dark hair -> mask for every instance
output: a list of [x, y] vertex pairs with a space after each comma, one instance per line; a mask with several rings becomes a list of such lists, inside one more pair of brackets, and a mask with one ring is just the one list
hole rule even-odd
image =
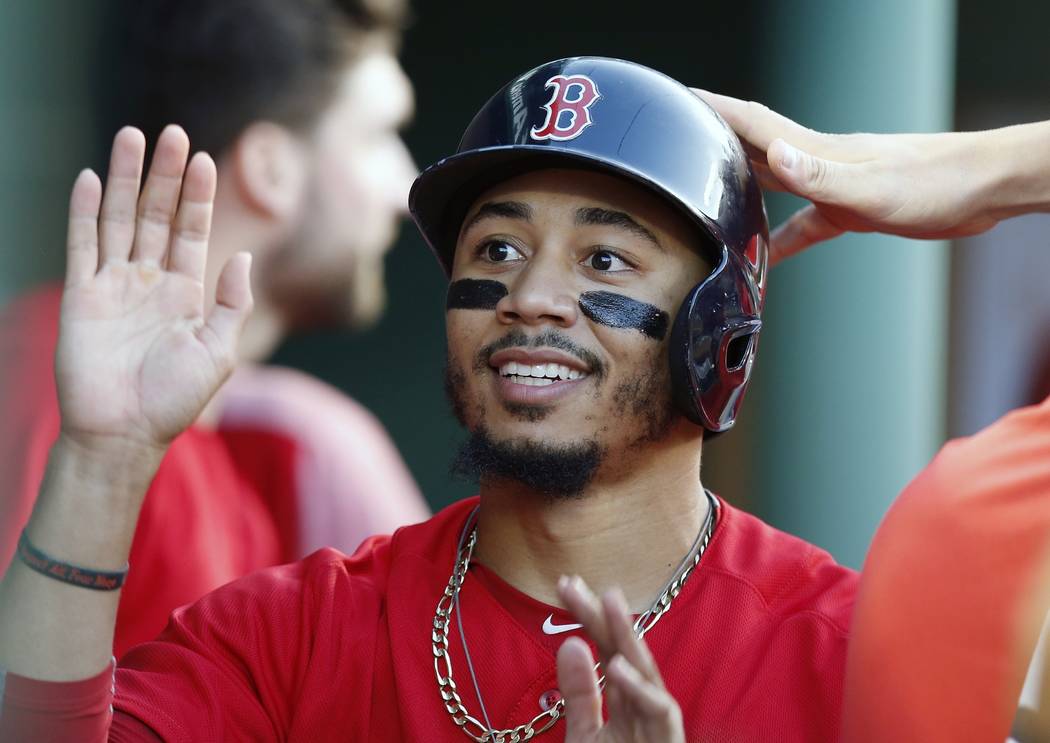
[[128, 7], [127, 56], [120, 60], [125, 84], [123, 101], [116, 101], [118, 109], [129, 105], [122, 118], [141, 127], [151, 142], [168, 123], [177, 123], [188, 131], [194, 150], [205, 150], [218, 157], [251, 122], [264, 119], [293, 128], [309, 127], [331, 102], [341, 74], [362, 49], [364, 39], [382, 34], [395, 44], [408, 14], [405, 0], [130, 0]]

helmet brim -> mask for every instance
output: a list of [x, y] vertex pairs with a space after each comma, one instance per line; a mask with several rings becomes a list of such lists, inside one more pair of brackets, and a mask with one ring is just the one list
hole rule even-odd
[[[446, 275], [450, 275], [460, 229], [470, 207], [481, 194], [503, 181], [532, 171], [563, 167], [587, 170], [623, 177], [638, 184], [674, 205], [715, 244], [710, 247], [720, 254], [723, 248], [723, 243], [714, 224], [703, 214], [684, 208], [683, 199], [660, 184], [619, 162], [588, 153], [539, 145], [533, 146], [516, 144], [512, 145], [477, 149], [445, 158], [424, 170], [414, 183], [409, 196], [409, 209], [416, 224], [445, 271]], [[706, 256], [720, 261], [721, 255]]]

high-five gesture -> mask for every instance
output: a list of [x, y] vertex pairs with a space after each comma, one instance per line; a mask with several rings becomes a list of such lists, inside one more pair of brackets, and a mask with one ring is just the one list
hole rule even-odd
[[111, 442], [163, 447], [192, 423], [232, 369], [239, 330], [251, 308], [248, 254], [239, 254], [223, 268], [212, 304], [205, 295], [204, 271], [216, 179], [215, 165], [209, 156], [199, 152], [187, 163], [189, 140], [181, 129], [171, 125], [161, 134], [145, 185], [138, 193], [145, 148], [143, 133], [129, 127], [117, 133], [104, 195], [98, 177], [90, 171], [81, 172], [73, 188], [70, 207], [67, 272], [56, 361], [63, 435], [87, 446]]
[[[159, 138], [150, 171], [139, 194], [145, 147], [144, 135], [133, 127], [121, 130], [115, 138], [105, 190], [96, 174], [84, 170], [74, 184], [70, 206], [67, 270], [56, 355], [56, 372], [62, 432], [52, 449], [43, 485], [24, 536], [36, 551], [82, 576], [90, 573], [118, 586], [112, 576], [126, 565], [142, 501], [169, 443], [194, 421], [233, 367], [238, 336], [252, 304], [249, 282], [250, 257], [239, 253], [223, 267], [212, 302], [206, 289], [205, 267], [216, 176], [214, 161], [200, 152], [187, 163], [190, 142], [179, 127], [168, 127]], [[40, 680], [84, 679], [98, 673], [109, 662], [119, 594], [115, 591], [91, 591], [51, 578], [17, 559], [0, 584], [0, 667]], [[69, 616], [78, 617], [74, 628], [66, 622]]]

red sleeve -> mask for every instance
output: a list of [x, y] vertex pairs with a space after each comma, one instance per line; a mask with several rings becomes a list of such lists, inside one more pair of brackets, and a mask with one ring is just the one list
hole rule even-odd
[[[332, 550], [322, 550], [302, 561], [255, 573], [227, 585], [176, 611], [162, 636], [129, 650], [114, 672], [112, 667], [93, 679], [68, 683], [40, 682], [9, 675], [0, 725], [0, 743], [32, 740], [95, 743], [163, 741], [171, 743], [230, 740], [282, 740], [287, 737], [295, 717], [316, 693], [316, 685], [307, 693], [301, 687], [314, 653], [322, 655], [324, 665], [352, 662], [344, 647], [335, 645], [330, 628], [340, 628], [370, 602], [365, 592], [349, 588], [348, 558]], [[373, 539], [358, 551], [359, 564], [371, 564]]]
[[123, 657], [119, 666], [89, 680], [66, 683], [50, 683], [8, 676], [0, 727], [0, 743], [43, 741], [97, 743], [151, 742], [182, 743], [233, 740], [286, 740], [295, 722], [309, 712], [330, 720], [324, 709], [332, 703], [331, 685], [349, 664], [368, 674], [366, 660], [375, 653], [375, 636], [370, 629], [383, 607], [376, 576], [388, 570], [387, 538], [368, 539], [350, 559], [333, 550], [321, 550], [293, 564], [262, 571], [234, 581], [172, 614], [170, 624], [158, 639], [136, 646]]
[[176, 611], [165, 631], [155, 640], [135, 647], [124, 656], [116, 672], [115, 709], [143, 722], [170, 743], [191, 743], [214, 740], [283, 740], [305, 704], [303, 685], [317, 653], [336, 662], [351, 662], [342, 647], [332, 644], [351, 616], [363, 616], [370, 600], [351, 578], [347, 567], [356, 559], [359, 565], [372, 565], [370, 543], [364, 544], [351, 560], [333, 550], [322, 550], [301, 561], [255, 573], [212, 592], [194, 604]]
[[876, 534], [863, 570], [850, 645], [845, 689], [844, 736], [847, 741], [1001, 741], [1007, 738], [1042, 620], [1050, 607], [1050, 595], [1036, 587], [1045, 576], [1050, 544], [1050, 398], [1042, 404], [1014, 412], [973, 437], [951, 442], [898, 498]]
[[110, 664], [100, 675], [89, 679], [71, 682], [43, 682], [11, 674], [6, 675], [3, 704], [0, 714], [0, 743], [19, 743], [32, 740], [36, 743], [67, 743], [74, 740], [83, 743], [161, 743], [161, 738], [141, 722], [125, 714], [112, 712], [114, 666]]

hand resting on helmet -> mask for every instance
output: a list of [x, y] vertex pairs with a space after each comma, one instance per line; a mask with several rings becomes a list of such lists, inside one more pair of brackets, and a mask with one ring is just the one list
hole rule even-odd
[[879, 232], [921, 239], [951, 239], [985, 232], [1002, 219], [1033, 211], [1050, 211], [1050, 121], [979, 132], [920, 134], [829, 134], [811, 130], [755, 102], [744, 101], [702, 90], [693, 90], [727, 121], [743, 142], [764, 188], [792, 193], [811, 201], [771, 234], [771, 263], [776, 263], [822, 241], [836, 237], [846, 231]]

